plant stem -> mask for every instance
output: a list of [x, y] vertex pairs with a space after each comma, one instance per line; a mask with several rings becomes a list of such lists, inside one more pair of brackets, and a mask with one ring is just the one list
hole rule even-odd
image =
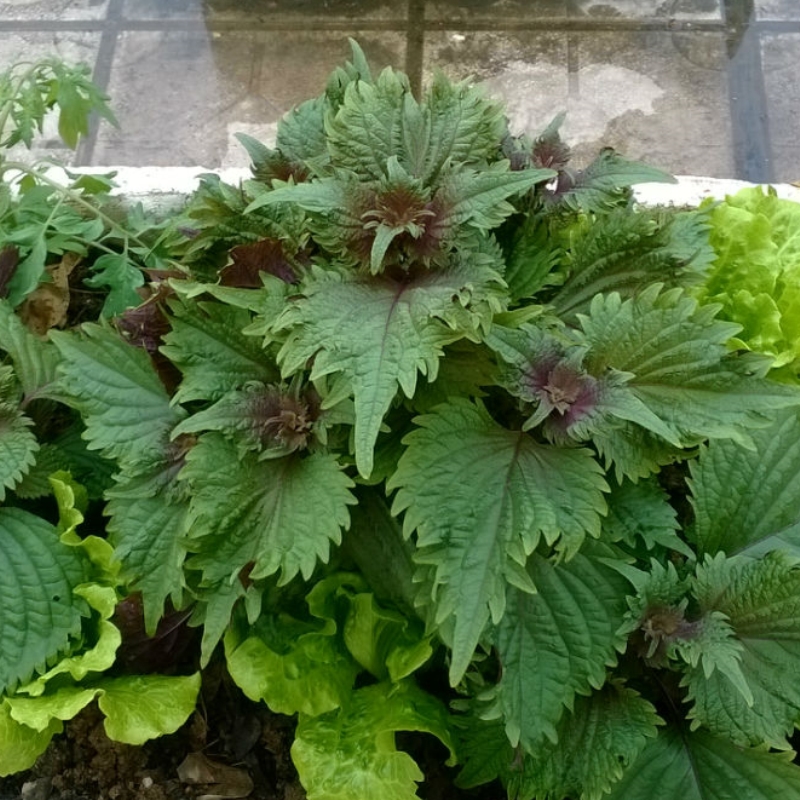
[[[51, 187], [60, 193], [63, 198], [78, 205], [100, 220], [113, 231], [120, 235], [124, 242], [124, 247], [126, 251], [130, 242], [152, 253], [152, 248], [135, 234], [127, 230], [115, 220], [100, 209], [85, 199], [82, 195], [48, 176], [42, 170], [31, 167], [21, 162], [6, 162], [0, 165], [0, 179], [6, 171], [15, 170], [33, 177], [38, 181]], [[178, 263], [171, 260], [167, 262], [177, 267]], [[91, 243], [100, 247], [98, 242]], [[116, 252], [111, 249], [107, 252]]]

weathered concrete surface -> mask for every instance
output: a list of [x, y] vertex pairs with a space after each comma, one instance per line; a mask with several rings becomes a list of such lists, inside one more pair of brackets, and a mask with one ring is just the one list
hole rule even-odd
[[537, 132], [562, 110], [568, 112], [563, 131], [580, 162], [608, 145], [677, 173], [786, 180], [800, 178], [800, 147], [796, 135], [800, 106], [800, 0], [578, 0], [6, 0], [0, 3], [0, 63], [10, 63], [15, 55], [51, 51], [91, 63], [98, 81], [110, 94], [121, 128], [100, 124], [72, 160], [79, 164], [244, 166], [248, 158], [233, 136], [238, 130], [269, 139], [280, 116], [295, 103], [318, 93], [329, 71], [349, 55], [347, 36], [358, 38], [376, 68], [389, 64], [407, 71], [416, 87], [425, 83], [437, 66], [453, 77], [472, 76], [507, 103], [514, 128]]

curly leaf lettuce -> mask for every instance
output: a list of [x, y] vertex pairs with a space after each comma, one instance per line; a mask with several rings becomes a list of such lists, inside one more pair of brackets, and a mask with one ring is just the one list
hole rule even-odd
[[451, 752], [451, 765], [455, 757], [447, 710], [438, 700], [409, 682], [405, 681], [394, 685], [377, 684], [356, 690], [345, 707], [314, 717], [301, 715], [291, 753], [309, 800], [372, 800], [379, 797], [385, 800], [416, 800], [416, 783], [423, 779], [423, 774], [410, 755], [396, 749], [395, 733], [399, 731], [420, 731], [435, 735]]
[[786, 367], [784, 374], [796, 376], [800, 370], [800, 204], [778, 198], [774, 190], [754, 186], [729, 197], [711, 212], [711, 242], [717, 253], [717, 258], [699, 295], [701, 301], [720, 303], [723, 308], [721, 316], [744, 326], [735, 342], [736, 346], [766, 353], [774, 357], [774, 367]]

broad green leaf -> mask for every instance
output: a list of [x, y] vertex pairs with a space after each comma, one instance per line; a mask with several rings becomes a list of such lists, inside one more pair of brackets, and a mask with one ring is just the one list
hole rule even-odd
[[488, 99], [483, 90], [468, 81], [453, 83], [438, 71], [434, 77], [421, 109], [421, 123], [415, 129], [406, 118], [403, 149], [409, 172], [427, 183], [436, 180], [447, 163], [462, 164], [488, 162], [494, 158], [505, 131], [505, 118], [500, 105]]
[[[413, 571], [413, 546], [404, 539], [401, 526], [396, 518], [391, 513], [382, 491], [360, 487], [357, 491], [357, 503], [351, 511], [351, 526], [343, 537], [342, 550], [345, 557], [353, 561], [380, 602], [385, 601], [409, 614], [413, 614], [414, 603]], [[397, 461], [392, 459], [392, 469]]]
[[[553, 798], [574, 797], [583, 800], [601, 800], [636, 759], [651, 739], [657, 735], [657, 725], [662, 724], [652, 705], [632, 690], [609, 682], [601, 689], [586, 697], [578, 697], [571, 712], [563, 717], [557, 729], [557, 742], [550, 743], [526, 756], [523, 774], [518, 780], [524, 789], [520, 795], [532, 798]], [[654, 786], [652, 797], [661, 797], [658, 786]]]
[[[565, 255], [567, 278], [550, 301], [561, 319], [572, 321], [576, 314], [588, 311], [591, 300], [598, 293], [618, 292], [622, 297], [630, 297], [638, 293], [642, 287], [657, 282], [671, 287], [696, 283], [701, 279], [693, 269], [693, 245], [696, 252], [702, 254], [707, 246], [707, 233], [698, 212], [683, 212], [688, 219], [684, 222], [678, 214], [640, 210], [633, 214], [629, 208], [620, 208], [612, 212], [587, 219], [585, 224], [571, 226]], [[674, 226], [682, 236], [676, 242], [671, 234]], [[693, 226], [691, 214], [698, 220]]]
[[423, 773], [409, 755], [396, 749], [395, 733], [401, 731], [422, 731], [436, 736], [451, 752], [451, 762], [455, 759], [454, 749], [447, 711], [439, 701], [407, 681], [397, 684], [382, 683], [356, 690], [345, 707], [316, 717], [301, 715], [291, 753], [309, 800], [416, 800], [416, 783], [423, 779]]
[[26, 400], [48, 395], [48, 391], [56, 379], [56, 369], [59, 359], [58, 353], [53, 345], [38, 337], [26, 328], [7, 300], [0, 299], [0, 350], [4, 350], [10, 357], [14, 367], [14, 372], [21, 386]]
[[[258, 209], [284, 203], [298, 205], [302, 210], [324, 214], [330, 214], [338, 210], [343, 214], [348, 215], [347, 202], [348, 190], [357, 191], [358, 182], [350, 175], [342, 177], [328, 177], [307, 183], [277, 185], [273, 190], [258, 195], [245, 209], [245, 215]], [[360, 226], [361, 220], [350, 217], [351, 224]]]
[[508, 170], [508, 162], [498, 162], [483, 171], [464, 168], [448, 173], [443, 180], [439, 193], [444, 199], [449, 210], [448, 221], [455, 225], [468, 224], [486, 232], [497, 227], [514, 212], [514, 207], [507, 201], [510, 197], [524, 192], [556, 176], [555, 171], [543, 169], [530, 169], [513, 172]]
[[140, 745], [150, 739], [174, 732], [183, 725], [194, 711], [200, 687], [201, 677], [199, 672], [188, 676], [145, 675], [141, 676], [126, 676], [104, 680], [99, 685], [100, 691], [98, 705], [106, 718], [104, 724], [106, 734], [113, 740], [133, 745]]
[[327, 159], [327, 147], [324, 124], [325, 104], [323, 98], [315, 98], [299, 104], [285, 115], [278, 123], [276, 144], [279, 151], [290, 161], [302, 163], [312, 160]]
[[743, 745], [766, 743], [781, 750], [790, 747], [787, 741], [800, 717], [800, 689], [795, 678], [796, 666], [800, 657], [800, 573], [783, 553], [774, 551], [757, 560], [726, 559], [720, 555], [698, 567], [695, 583], [695, 594], [701, 609], [725, 615], [741, 649], [740, 670], [752, 696], [747, 698], [726, 673], [717, 670], [710, 676], [697, 669], [689, 672], [684, 679], [690, 700], [694, 703], [690, 713], [695, 725], [703, 724], [713, 732]]
[[369, 477], [373, 466], [373, 448], [383, 420], [399, 387], [408, 398], [415, 394], [418, 372], [434, 382], [444, 346], [464, 337], [474, 337], [488, 310], [486, 296], [491, 292], [465, 268], [431, 273], [411, 283], [401, 283], [385, 278], [339, 280], [319, 278], [286, 313], [282, 325], [290, 331], [279, 355], [284, 374], [290, 375], [304, 368], [313, 357], [311, 380], [338, 372], [351, 388], [355, 405], [355, 450], [357, 467], [362, 476]]
[[612, 569], [596, 559], [580, 553], [567, 562], [555, 565], [535, 553], [528, 561], [528, 572], [537, 590], [534, 595], [510, 587], [504, 618], [499, 623], [493, 637], [503, 674], [497, 686], [494, 705], [505, 721], [505, 732], [512, 745], [520, 743], [527, 752], [536, 753], [545, 737], [561, 745], [557, 727], [567, 708], [573, 708], [576, 693], [585, 694], [602, 686], [606, 678], [606, 668], [616, 663], [616, 651], [624, 647], [625, 638], [617, 633], [627, 610], [625, 595], [630, 589], [628, 582]]
[[328, 150], [335, 166], [354, 172], [364, 179], [380, 179], [387, 174], [387, 161], [393, 156], [399, 156], [403, 149], [403, 130], [406, 117], [418, 111], [406, 76], [387, 67], [373, 83], [355, 80], [345, 87], [343, 102], [335, 115], [328, 116], [325, 123]]
[[763, 750], [744, 748], [704, 731], [691, 732], [668, 727], [648, 744], [607, 796], [606, 800], [686, 800], [778, 800], [798, 800], [800, 796], [800, 768], [791, 763], [792, 754], [775, 754]]
[[85, 284], [93, 288], [101, 288], [106, 295], [101, 314], [105, 317], [112, 317], [120, 314], [127, 309], [140, 305], [143, 301], [136, 289], [144, 285], [145, 281], [144, 276], [140, 268], [131, 261], [126, 254], [106, 253], [97, 258], [93, 265], [94, 274], [84, 280]]
[[43, 519], [16, 508], [0, 508], [0, 606], [3, 610], [0, 620], [0, 640], [3, 644], [0, 654], [0, 693], [31, 677], [33, 671], [43, 671], [56, 656], [67, 653], [81, 633], [82, 620], [88, 613], [87, 602], [73, 594], [73, 589], [88, 578], [88, 563], [79, 551], [60, 542], [56, 529]]
[[[49, 682], [60, 675], [68, 675], [75, 681], [81, 681], [91, 674], [104, 672], [112, 667], [122, 639], [120, 632], [109, 620], [113, 616], [117, 601], [117, 594], [113, 588], [94, 584], [84, 584], [75, 589], [75, 595], [83, 598], [94, 611], [99, 612], [93, 628], [93, 642], [87, 642], [81, 650], [56, 662], [53, 667], [37, 677], [29, 683], [17, 688], [15, 702], [24, 694], [37, 699], [47, 691]], [[34, 724], [23, 715], [17, 716], [15, 711], [15, 718], [28, 724]], [[34, 726], [42, 730], [47, 723], [42, 723]], [[64, 721], [72, 716], [58, 716]]]
[[336, 709], [344, 705], [351, 692], [356, 676], [360, 669], [335, 635], [337, 627], [331, 622], [320, 628], [282, 615], [261, 624], [262, 634], [255, 633], [243, 639], [230, 630], [225, 637], [225, 652], [228, 669], [234, 681], [252, 701], [264, 701], [275, 713], [291, 714], [300, 713], [316, 716]]
[[5, 499], [6, 489], [12, 489], [21, 482], [35, 462], [39, 446], [36, 436], [31, 429], [33, 422], [14, 405], [0, 402], [0, 503]]
[[573, 179], [565, 192], [559, 192], [556, 196], [569, 207], [589, 213], [607, 210], [618, 204], [624, 196], [620, 190], [640, 183], [653, 182], [662, 182], [675, 183], [677, 179], [663, 171], [643, 163], [625, 159], [608, 147], [584, 170], [580, 171]]
[[319, 560], [327, 563], [331, 543], [340, 544], [342, 530], [349, 525], [348, 506], [356, 502], [349, 490], [353, 485], [333, 455], [318, 452], [302, 457], [297, 454], [261, 462], [252, 454], [240, 455], [236, 444], [213, 432], [204, 435], [186, 456], [186, 465], [179, 476], [191, 488], [189, 548], [198, 552], [189, 562], [189, 567], [203, 570], [205, 583], [234, 578], [246, 565], [252, 565], [251, 578], [255, 579], [279, 572], [282, 585], [299, 573], [308, 581]]
[[525, 800], [525, 794], [518, 791], [518, 782], [524, 778], [524, 756], [519, 748], [512, 748], [505, 734], [503, 721], [499, 720], [487, 721], [478, 717], [454, 717], [459, 764], [462, 767], [456, 779], [456, 785], [461, 788], [469, 789], [489, 783], [498, 778], [502, 779], [509, 796], [521, 800]]
[[504, 275], [511, 299], [517, 301], [530, 297], [553, 280], [552, 274], [563, 253], [551, 236], [547, 225], [535, 217], [530, 216], [514, 227], [513, 238], [511, 243]]
[[161, 351], [182, 371], [183, 379], [172, 402], [187, 402], [199, 400], [217, 400], [230, 390], [238, 388], [250, 381], [275, 382], [279, 377], [277, 368], [256, 339], [241, 332], [253, 321], [247, 310], [220, 303], [203, 302], [193, 303], [186, 301], [183, 305], [172, 304], [171, 327]]
[[626, 479], [634, 482], [644, 478], [649, 478], [659, 473], [662, 467], [672, 464], [684, 457], [685, 453], [656, 434], [630, 421], [615, 419], [612, 424], [600, 426], [591, 433], [591, 440], [607, 469], [613, 472], [618, 483]]
[[490, 351], [482, 345], [466, 339], [462, 339], [446, 347], [434, 382], [424, 382], [417, 386], [414, 396], [407, 401], [406, 405], [416, 413], [425, 413], [454, 396], [481, 398], [485, 396], [484, 387], [493, 385], [497, 379], [497, 368]]
[[57, 447], [48, 442], [40, 444], [35, 457], [35, 462], [14, 486], [14, 492], [17, 497], [23, 499], [36, 499], [49, 495], [51, 489], [48, 479], [52, 473], [67, 468], [68, 464], [66, 458]]
[[70, 720], [95, 699], [99, 690], [95, 687], [86, 687], [70, 684], [61, 686], [46, 694], [32, 696], [16, 695], [6, 698], [5, 702], [10, 711], [11, 717], [17, 722], [32, 728], [38, 732], [45, 732], [56, 724], [60, 732], [60, 722]]
[[417, 419], [418, 428], [406, 437], [407, 449], [387, 487], [398, 492], [391, 511], [395, 516], [405, 511], [404, 530], [406, 537], [417, 531], [417, 564], [431, 566], [434, 585], [424, 587], [435, 603], [437, 625], [451, 617], [454, 621], [450, 682], [455, 685], [459, 681], [490, 618], [497, 624], [504, 614], [507, 581], [525, 591], [534, 592], [534, 583], [524, 569], [527, 558], [542, 540], [568, 557], [576, 552], [586, 536], [600, 535], [600, 517], [607, 509], [601, 492], [608, 490], [600, 468], [587, 448], [562, 448], [541, 444], [524, 432], [507, 430], [496, 424], [482, 406], [456, 399]]
[[772, 425], [751, 432], [754, 448], [747, 448], [734, 441], [714, 441], [701, 449], [699, 459], [690, 463], [691, 502], [694, 509], [694, 523], [687, 533], [701, 554], [723, 552], [730, 556], [740, 553], [751, 556], [757, 556], [774, 549], [783, 550], [800, 557], [800, 419], [796, 410], [787, 410], [775, 414]]
[[668, 495], [653, 478], [634, 482], [626, 480], [612, 486], [608, 501], [609, 511], [603, 523], [603, 537], [609, 541], [619, 541], [633, 549], [643, 546], [647, 551], [659, 547], [679, 552], [691, 559], [695, 557], [693, 551], [677, 534], [679, 527], [676, 511], [670, 503]]
[[[617, 293], [596, 296], [591, 303], [589, 315], [578, 317], [590, 346], [584, 364], [592, 375], [600, 376], [610, 369], [632, 374], [625, 387], [669, 430], [674, 444], [694, 445], [702, 438], [728, 438], [748, 443], [748, 428], [763, 424], [764, 412], [800, 404], [800, 391], [760, 378], [761, 362], [727, 353], [726, 342], [738, 331], [735, 325], [714, 319], [717, 307], [700, 307], [680, 290], [660, 291], [659, 285], [653, 285], [632, 299], [623, 301]], [[631, 420], [667, 438], [645, 418], [630, 416]]]
[[186, 554], [186, 538], [190, 529], [189, 505], [171, 481], [175, 470], [167, 466], [159, 470], [129, 479], [123, 478], [107, 492], [108, 502], [105, 513], [110, 517], [107, 526], [110, 540], [114, 544], [116, 557], [122, 564], [123, 572], [131, 588], [142, 592], [146, 630], [153, 633], [163, 613], [165, 600], [171, 596], [176, 606], [180, 604], [181, 593], [184, 581], [182, 569]]
[[409, 619], [398, 612], [380, 606], [372, 593], [362, 592], [352, 594], [343, 632], [345, 644], [357, 662], [379, 680], [390, 680], [395, 683], [410, 675], [430, 659], [433, 651], [429, 637], [424, 635], [424, 629], [419, 621]]
[[62, 378], [60, 383], [84, 418], [86, 425], [85, 437], [91, 449], [99, 450], [108, 458], [118, 459], [128, 471], [133, 471], [162, 453], [172, 428], [186, 415], [181, 408], [170, 405], [170, 399], [146, 352], [129, 344], [108, 328], [86, 323], [83, 327], [84, 336], [58, 331], [50, 333], [63, 358], [61, 366]]
[[60, 721], [54, 719], [44, 731], [37, 731], [33, 728], [16, 722], [11, 716], [7, 702], [3, 701], [0, 704], [0, 778], [31, 768], [39, 757], [47, 748], [53, 736], [61, 732], [63, 727]]
[[[50, 490], [49, 476], [65, 469], [75, 481], [85, 488], [90, 500], [101, 500], [106, 489], [112, 484], [115, 467], [114, 462], [104, 458], [96, 451], [88, 449], [86, 441], [82, 438], [83, 427], [79, 420], [76, 420], [51, 441], [43, 444], [37, 456], [36, 464], [29, 477], [36, 473], [33, 489], [45, 487], [41, 494], [47, 494]], [[52, 467], [47, 470], [48, 462]]]

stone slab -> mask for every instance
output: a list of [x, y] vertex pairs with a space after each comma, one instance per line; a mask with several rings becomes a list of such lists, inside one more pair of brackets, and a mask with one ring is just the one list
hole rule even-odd
[[440, 69], [452, 79], [459, 80], [468, 78], [484, 84], [487, 93], [505, 103], [514, 132], [535, 134], [543, 130], [562, 108], [569, 91], [568, 60], [568, 35], [563, 33], [505, 32], [470, 31], [456, 32], [437, 31], [426, 36], [423, 76], [426, 82], [430, 80], [435, 69]]
[[800, 34], [762, 35], [762, 63], [769, 116], [768, 122], [770, 138], [772, 145], [773, 169], [775, 178], [785, 180], [800, 180]]
[[630, 158], [641, 159], [672, 172], [706, 174], [719, 178], [733, 174], [732, 135], [728, 104], [724, 38], [721, 34], [650, 31], [594, 32], [590, 35], [519, 32], [471, 32], [466, 30], [428, 34], [424, 64], [428, 75], [436, 64], [453, 78], [473, 77], [483, 82], [489, 92], [506, 103], [514, 132], [538, 133], [561, 111], [568, 113], [561, 133], [573, 148], [576, 165], [588, 162], [602, 147], [612, 146]]
[[674, 173], [728, 177], [733, 174], [732, 133], [728, 100], [725, 44], [723, 35], [712, 33], [630, 32], [600, 32], [578, 39], [577, 78], [570, 99], [576, 113], [581, 146], [578, 151], [589, 154], [602, 146], [611, 146], [631, 158], [640, 159]]
[[427, 0], [425, 7], [425, 18], [427, 22], [434, 22], [441, 27], [452, 27], [462, 23], [490, 23], [494, 26], [513, 29], [515, 24], [521, 21], [529, 22], [538, 19], [567, 18], [569, 0], [487, 0]]
[[291, 23], [316, 25], [334, 22], [350, 21], [355, 24], [370, 21], [406, 20], [408, 12], [408, 0], [125, 0], [123, 11], [125, 18], [133, 20], [203, 20], [208, 23], [229, 22], [257, 23], [261, 25], [271, 25]]
[[[248, 157], [233, 135], [240, 130], [263, 140], [273, 135], [278, 119], [295, 104], [321, 93], [331, 70], [351, 55], [346, 39], [340, 32], [310, 31], [239, 31], [209, 32], [171, 31], [125, 31], [120, 33], [109, 88], [120, 124], [119, 131], [102, 124], [92, 159], [92, 164], [162, 165], [202, 165], [208, 168], [248, 164]], [[405, 63], [405, 37], [391, 32], [354, 32], [375, 68]]]
[[756, 0], [755, 5], [756, 16], [758, 20], [789, 21], [800, 20], [800, 2], [797, 0]]
[[105, 18], [107, 12], [108, 0], [4, 0], [0, 5], [0, 20], [49, 21], [77, 21], [100, 20]]
[[723, 17], [722, 0], [569, 0], [570, 12], [572, 16], [583, 16], [596, 18], [659, 19], [682, 21], [722, 21]]

